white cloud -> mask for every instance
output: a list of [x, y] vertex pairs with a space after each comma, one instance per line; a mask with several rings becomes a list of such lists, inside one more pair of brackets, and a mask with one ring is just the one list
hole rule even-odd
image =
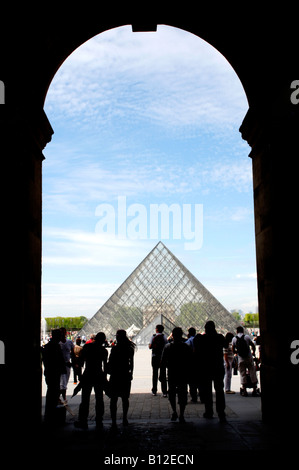
[[224, 57], [206, 42], [184, 31], [175, 28], [160, 26], [156, 34], [133, 34], [129, 25], [115, 30], [110, 30], [95, 37], [84, 44], [71, 55], [58, 71], [51, 85], [46, 102], [46, 111], [51, 116], [52, 112], [61, 119], [70, 118], [79, 126], [94, 126], [102, 131], [111, 120], [120, 118], [132, 122], [144, 119], [157, 123], [165, 128], [208, 125], [224, 126], [234, 123], [240, 124], [247, 107], [247, 101], [239, 79]]
[[240, 309], [246, 313], [251, 311], [255, 312], [258, 304], [256, 289], [256, 282], [253, 283], [254, 275], [250, 275], [248, 276], [241, 276], [240, 279], [237, 275], [235, 280], [226, 278], [218, 279], [212, 279], [205, 285], [210, 291], [220, 302], [228, 310]]
[[[246, 100], [242, 87], [236, 74], [223, 56], [206, 42], [185, 31], [160, 25], [157, 33], [132, 33], [130, 25], [105, 32], [86, 42], [69, 57], [58, 71], [50, 87], [46, 102], [46, 110], [55, 129], [66, 126], [71, 136], [64, 140], [54, 134], [53, 141], [45, 150], [44, 175], [47, 175], [44, 191], [44, 209], [46, 213], [58, 210], [62, 213], [85, 216], [91, 214], [89, 203], [99, 204], [104, 201], [110, 201], [121, 195], [136, 197], [153, 195], [157, 197], [185, 194], [199, 190], [206, 194], [213, 189], [231, 188], [241, 192], [251, 188], [251, 170], [249, 160], [231, 164], [231, 155], [240, 152], [239, 148], [229, 148], [230, 155], [223, 155], [220, 161], [209, 161], [207, 155], [212, 149], [204, 149], [189, 163], [188, 148], [174, 149], [172, 157], [171, 151], [149, 146], [152, 134], [147, 135], [149, 123], [156, 123], [171, 132], [174, 139], [182, 132], [184, 139], [194, 135], [200, 140], [200, 133], [219, 133], [219, 152], [223, 152], [221, 141], [227, 141], [228, 137], [223, 128], [239, 125], [246, 111]], [[137, 127], [144, 119], [147, 123], [141, 136]], [[182, 163], [186, 153], [186, 163]], [[166, 140], [163, 145], [170, 146]]]
[[[87, 217], [93, 217], [96, 206], [103, 202], [113, 203], [120, 196], [128, 196], [132, 202], [143, 202], [145, 197], [149, 202], [156, 202], [159, 197], [159, 203], [166, 202], [167, 198], [178, 203], [181, 194], [187, 198], [196, 198], [198, 203], [202, 202], [203, 195], [207, 194], [211, 196], [224, 190], [245, 193], [252, 191], [252, 173], [249, 159], [237, 163], [215, 162], [204, 161], [193, 164], [179, 165], [175, 163], [159, 164], [154, 162], [135, 165], [130, 162], [123, 162], [117, 170], [102, 162], [82, 162], [82, 167], [71, 166], [66, 170], [54, 175], [49, 174], [44, 190], [43, 206], [45, 213], [57, 213]], [[229, 208], [229, 218], [234, 221], [243, 220], [252, 216], [252, 208], [246, 207]], [[227, 217], [226, 211], [221, 210], [220, 218]]]
[[240, 192], [247, 190], [252, 188], [252, 169], [250, 161], [245, 159], [235, 163], [231, 162], [225, 162], [218, 164], [214, 165], [209, 172], [209, 183], [216, 185], [220, 185], [221, 188], [232, 188]]
[[42, 316], [74, 316], [81, 315], [89, 317], [95, 314], [98, 309], [105, 303], [118, 287], [118, 285], [111, 283], [43, 283], [43, 309]]
[[92, 267], [125, 267], [129, 266], [134, 267], [140, 262], [153, 247], [154, 241], [145, 242], [144, 240], [140, 243], [136, 240], [112, 238], [101, 233], [89, 233], [81, 230], [50, 228], [44, 228], [43, 248], [43, 264], [45, 267], [56, 266], [73, 267], [71, 266]]
[[[107, 290], [120, 280], [124, 272], [130, 273], [147, 254], [158, 240], [116, 240], [107, 239], [94, 231], [97, 220], [94, 209], [103, 202], [113, 204], [118, 196], [128, 196], [128, 203], [151, 203], [204, 202], [204, 217], [211, 219], [217, 210], [223, 219], [241, 223], [252, 217], [252, 210], [242, 198], [229, 207], [222, 196], [231, 192], [242, 196], [252, 190], [251, 164], [239, 133], [238, 128], [247, 110], [247, 101], [238, 77], [221, 54], [202, 40], [184, 31], [164, 26], [159, 27], [157, 33], [132, 33], [130, 26], [108, 31], [88, 41], [72, 54], [58, 71], [49, 89], [45, 109], [55, 132], [52, 142], [45, 149], [43, 192], [44, 225], [43, 230], [44, 295], [43, 304], [50, 313], [55, 310], [58, 315], [60, 306], [67, 315], [73, 311], [84, 315], [84, 305], [90, 305], [89, 313], [93, 314], [102, 305]], [[77, 271], [84, 270], [86, 284], [72, 282], [72, 271]], [[247, 285], [243, 284], [243, 300], [240, 279], [235, 279], [240, 289], [240, 302], [247, 299]], [[224, 289], [224, 295], [231, 299], [235, 293], [229, 282]], [[95, 273], [101, 277], [98, 284], [90, 282]], [[56, 278], [54, 273], [58, 273], [61, 284], [48, 282]], [[103, 277], [109, 266], [110, 280]], [[209, 233], [203, 235], [209, 241]]]

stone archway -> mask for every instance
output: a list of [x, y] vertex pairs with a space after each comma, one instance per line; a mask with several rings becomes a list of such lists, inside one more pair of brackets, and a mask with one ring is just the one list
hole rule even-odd
[[[294, 221], [296, 217], [296, 175], [294, 164], [298, 155], [298, 107], [290, 99], [290, 85], [297, 78], [294, 61], [288, 59], [287, 54], [278, 54], [276, 50], [292, 51], [295, 58], [295, 34], [289, 29], [283, 38], [278, 36], [274, 23], [267, 28], [262, 21], [255, 21], [254, 37], [251, 30], [252, 19], [248, 13], [231, 16], [227, 11], [218, 23], [214, 21], [214, 14], [197, 23], [191, 18], [183, 21], [176, 15], [168, 24], [188, 31], [206, 40], [222, 53], [236, 70], [247, 95], [250, 108], [240, 128], [242, 136], [252, 147], [251, 156], [253, 163], [257, 262], [260, 319], [263, 348], [262, 386], [263, 390], [262, 404], [263, 418], [267, 420], [290, 417], [299, 418], [298, 399], [298, 363], [291, 361], [292, 347], [299, 334], [299, 317], [296, 311], [296, 279], [290, 271], [290, 261], [297, 266], [297, 236]], [[114, 15], [110, 10], [99, 19], [86, 12], [71, 11], [54, 17], [36, 12], [34, 19], [27, 15], [26, 24], [22, 17], [8, 19], [8, 24], [19, 23], [11, 42], [7, 44], [8, 30], [1, 31], [2, 39], [4, 73], [1, 79], [5, 86], [5, 105], [1, 106], [1, 140], [4, 173], [11, 182], [10, 188], [3, 193], [5, 225], [5, 248], [3, 256], [5, 306], [1, 321], [2, 331], [0, 339], [5, 346], [5, 364], [0, 365], [1, 383], [1, 409], [10, 421], [18, 421], [21, 408], [23, 421], [39, 424], [40, 420], [40, 358], [39, 353], [41, 282], [41, 171], [44, 147], [50, 141], [53, 131], [43, 111], [43, 104], [49, 84], [60, 65], [73, 50], [91, 37], [107, 29], [128, 23], [112, 21]], [[19, 360], [22, 354], [15, 335], [16, 330], [18, 339], [24, 337], [25, 359]], [[134, 29], [152, 29], [153, 25], [134, 23]], [[6, 414], [8, 401], [19, 404], [17, 409], [10, 409]], [[19, 394], [19, 384], [26, 384]], [[284, 406], [277, 407], [277, 397]]]

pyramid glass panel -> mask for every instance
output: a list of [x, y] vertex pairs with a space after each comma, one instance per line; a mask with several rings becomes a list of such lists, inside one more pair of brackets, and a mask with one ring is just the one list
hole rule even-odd
[[87, 336], [104, 330], [108, 340], [113, 339], [117, 329], [125, 329], [137, 344], [147, 344], [155, 329], [156, 323], [163, 323], [165, 330], [165, 334], [169, 334], [174, 326], [181, 326], [185, 332], [192, 326], [199, 332], [203, 331], [206, 321], [211, 320], [215, 322], [217, 331], [224, 333], [230, 331], [235, 332], [238, 323], [232, 315], [217, 300], [188, 270], [166, 247], [163, 243], [159, 242], [155, 247], [108, 300], [83, 327], [79, 334]]

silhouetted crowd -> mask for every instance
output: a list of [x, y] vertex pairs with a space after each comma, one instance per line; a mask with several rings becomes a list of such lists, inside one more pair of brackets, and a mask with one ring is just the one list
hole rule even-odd
[[[214, 386], [216, 401], [216, 411], [221, 422], [226, 422], [225, 405], [225, 393], [236, 393], [230, 389], [232, 374], [239, 370], [241, 386], [240, 393], [244, 396], [248, 395], [247, 388], [253, 388], [252, 396], [259, 396], [258, 383], [256, 372], [259, 361], [255, 349], [260, 347], [258, 340], [254, 343], [249, 335], [245, 335], [242, 326], [238, 327], [236, 336], [229, 332], [225, 336], [217, 332], [213, 321], [207, 321], [204, 334], [196, 334], [195, 328], [189, 328], [187, 338], [183, 338], [183, 330], [176, 326], [168, 339], [163, 333], [164, 327], [157, 324], [155, 333], [150, 340], [149, 347], [152, 352], [152, 394], [157, 396], [158, 382], [160, 381], [163, 396], [169, 399], [172, 410], [171, 420], [183, 422], [189, 387], [192, 403], [198, 400], [205, 405], [204, 417], [208, 419], [214, 416], [212, 387]], [[45, 424], [56, 425], [59, 420], [58, 410], [67, 406], [66, 394], [67, 386], [72, 368], [76, 386], [74, 394], [81, 390], [81, 399], [78, 418], [74, 426], [87, 430], [91, 392], [94, 388], [96, 425], [98, 429], [102, 428], [102, 423], [104, 412], [104, 392], [110, 399], [110, 410], [112, 427], [116, 429], [117, 407], [118, 398], [122, 399], [123, 423], [125, 427], [128, 423], [127, 419], [134, 364], [134, 356], [136, 345], [129, 339], [125, 330], [117, 330], [115, 341], [108, 343], [103, 331], [93, 336], [82, 346], [82, 339], [77, 337], [75, 345], [69, 338], [64, 328], [53, 330], [49, 342], [42, 347], [42, 358], [47, 389], [45, 408]], [[108, 347], [112, 349], [108, 355]], [[178, 410], [176, 402], [178, 396]]]

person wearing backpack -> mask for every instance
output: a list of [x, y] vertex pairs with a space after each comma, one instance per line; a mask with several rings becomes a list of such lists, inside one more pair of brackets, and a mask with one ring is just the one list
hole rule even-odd
[[250, 337], [250, 336], [244, 334], [244, 330], [242, 326], [238, 326], [237, 329], [237, 335], [233, 338], [232, 342], [233, 352], [238, 355], [238, 368], [240, 373], [240, 377], [241, 387], [240, 392], [242, 396], [249, 396], [246, 389], [247, 381], [247, 369], [249, 374], [253, 389], [252, 396], [259, 396], [259, 393], [257, 387], [258, 382], [256, 372], [256, 370], [253, 358], [255, 354], [255, 346]]
[[[149, 347], [152, 351], [152, 393], [155, 397], [157, 394], [158, 378], [161, 360], [162, 354], [164, 347], [168, 342], [167, 337], [163, 334], [164, 326], [159, 324], [160, 325], [156, 325], [156, 333], [152, 337], [149, 344]], [[161, 386], [163, 397], [167, 397], [167, 383], [165, 379], [161, 377]]]

